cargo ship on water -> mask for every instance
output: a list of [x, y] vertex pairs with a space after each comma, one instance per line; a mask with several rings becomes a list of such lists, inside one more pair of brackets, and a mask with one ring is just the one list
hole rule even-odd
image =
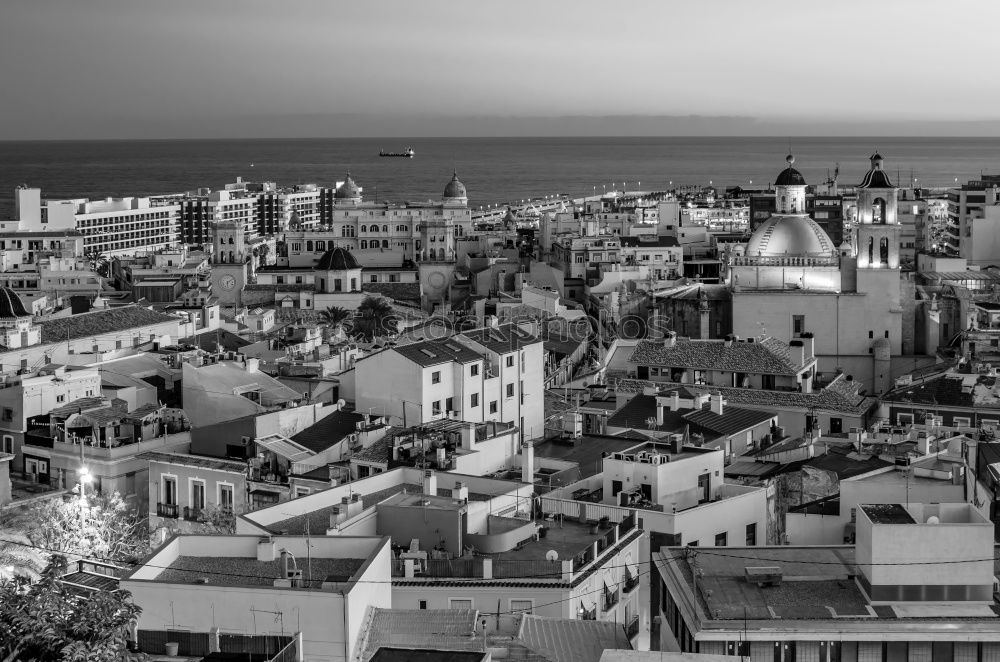
[[404, 151], [400, 152], [387, 152], [381, 149], [379, 156], [382, 157], [412, 158], [415, 156], [415, 151], [411, 147], [407, 147]]

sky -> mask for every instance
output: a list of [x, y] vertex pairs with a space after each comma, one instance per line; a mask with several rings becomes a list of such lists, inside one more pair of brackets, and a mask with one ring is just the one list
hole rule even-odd
[[996, 55], [994, 42], [976, 27], [998, 24], [1000, 3], [974, 0], [827, 0], [603, 0], [284, 0], [3, 0], [0, 17], [0, 139], [242, 137], [573, 134], [755, 135], [907, 135], [1000, 135], [1000, 89], [988, 73]]

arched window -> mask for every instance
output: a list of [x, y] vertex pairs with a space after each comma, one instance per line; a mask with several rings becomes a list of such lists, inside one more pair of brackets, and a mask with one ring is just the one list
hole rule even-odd
[[387, 240], [382, 240], [382, 247], [385, 248], [389, 248], [389, 241]]
[[869, 237], [868, 253], [868, 257], [869, 265], [874, 265], [874, 237]]
[[367, 249], [368, 245], [368, 242], [365, 240], [361, 240], [360, 244], [360, 248], [363, 249]]
[[230, 245], [234, 244], [234, 237], [229, 235], [228, 242]]
[[888, 266], [889, 256], [889, 252], [888, 239], [884, 237], [880, 241], [880, 261], [883, 266]]
[[463, 227], [461, 226], [456, 226], [454, 230], [454, 233], [456, 237], [464, 236], [463, 235]]
[[881, 198], [877, 198], [872, 201], [872, 223], [877, 224], [882, 224], [886, 223], [886, 201]]
[[780, 201], [780, 207], [782, 211], [785, 208], [786, 204], [786, 196], [781, 196]]
[[234, 263], [236, 262], [233, 251], [230, 251], [229, 254], [229, 261], [230, 263]]
[[365, 225], [361, 225], [360, 227], [360, 231], [361, 233], [365, 233], [367, 230], [367, 226]]
[[326, 242], [324, 241], [317, 241], [316, 244], [316, 250], [319, 251], [325, 251], [326, 249]]
[[342, 237], [355, 237], [354, 227], [352, 226], [342, 226]]
[[306, 243], [306, 251], [311, 253], [314, 249], [312, 240], [307, 240]]
[[388, 233], [388, 225], [383, 225], [382, 228], [382, 232], [384, 233]]

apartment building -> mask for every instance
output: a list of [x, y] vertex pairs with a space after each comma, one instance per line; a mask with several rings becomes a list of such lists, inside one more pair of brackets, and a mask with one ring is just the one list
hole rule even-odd
[[1000, 175], [982, 175], [980, 180], [972, 180], [957, 188], [950, 189], [947, 196], [948, 200], [947, 212], [948, 222], [947, 231], [944, 235], [943, 249], [950, 255], [956, 255], [971, 260], [975, 251], [973, 228], [975, 221], [985, 218], [985, 207], [997, 205], [1000, 200]]
[[[125, 255], [152, 251], [176, 245], [179, 241], [178, 231], [181, 205], [174, 201], [138, 197], [108, 198], [99, 202], [87, 199], [41, 200], [41, 189], [20, 187], [15, 190], [15, 220], [0, 224], [1, 231], [31, 238], [33, 233], [43, 231], [50, 233], [78, 232], [82, 237], [82, 254]], [[67, 240], [61, 239], [64, 249], [69, 247]]]
[[202, 524], [220, 528], [248, 508], [248, 463], [240, 461], [180, 453], [149, 451], [138, 455], [139, 459], [148, 462], [148, 503], [149, 531], [203, 533]]
[[227, 535], [175, 536], [119, 582], [121, 588], [130, 592], [134, 601], [143, 608], [137, 624], [138, 633], [165, 630], [164, 615], [175, 615], [165, 626], [190, 633], [229, 632], [268, 635], [298, 641], [293, 660], [353, 660], [358, 643], [363, 641], [367, 614], [372, 607], [391, 607], [390, 544], [387, 538], [371, 536], [354, 537]]
[[655, 571], [652, 612], [659, 616], [660, 636], [653, 636], [654, 648], [713, 654], [743, 655], [758, 661], [818, 660], [822, 662], [988, 660], [1000, 654], [1000, 620], [995, 616], [993, 526], [967, 504], [891, 504], [861, 504], [857, 511], [857, 545], [850, 546], [731, 548], [724, 554], [695, 547], [666, 547], [653, 555]]

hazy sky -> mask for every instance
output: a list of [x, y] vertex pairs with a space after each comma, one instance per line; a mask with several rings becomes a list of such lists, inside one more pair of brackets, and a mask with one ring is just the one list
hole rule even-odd
[[[868, 132], [871, 123], [942, 121], [940, 134], [969, 132], [955, 122], [1000, 120], [1000, 88], [988, 73], [997, 56], [995, 41], [978, 27], [999, 24], [1000, 2], [955, 0], [790, 0], [603, 0], [355, 0], [0, 0], [0, 138], [125, 137], [195, 137], [253, 132], [275, 136], [300, 134], [295, 117], [310, 116], [309, 130], [333, 135], [400, 134], [398, 115], [418, 116], [423, 123], [407, 130], [449, 133], [444, 117], [463, 116], [462, 133], [492, 133], [489, 117], [540, 118], [556, 116], [687, 115], [738, 117], [749, 129], [780, 135], [820, 130]], [[696, 131], [683, 122], [663, 125], [665, 133]], [[506, 122], [507, 132], [518, 132], [518, 122]]]

